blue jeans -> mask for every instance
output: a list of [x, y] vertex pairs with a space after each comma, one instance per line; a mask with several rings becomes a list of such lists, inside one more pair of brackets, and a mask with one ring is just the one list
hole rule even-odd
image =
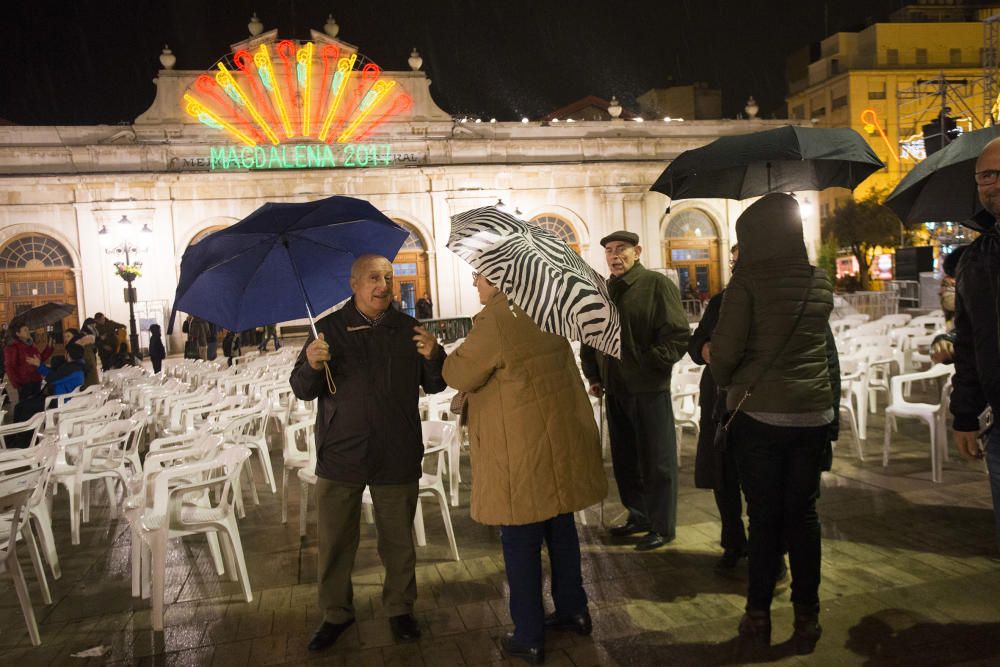
[[1000, 424], [995, 423], [989, 434], [986, 456], [986, 460], [989, 476], [993, 502], [996, 538], [998, 550], [1000, 550]]
[[557, 616], [565, 618], [583, 613], [588, 605], [582, 582], [579, 542], [573, 513], [565, 513], [544, 521], [522, 525], [501, 527], [501, 538], [510, 595], [510, 609], [515, 628], [514, 639], [521, 646], [542, 647], [544, 642], [544, 610], [542, 594], [541, 544], [545, 542], [549, 555], [551, 570], [551, 588]]

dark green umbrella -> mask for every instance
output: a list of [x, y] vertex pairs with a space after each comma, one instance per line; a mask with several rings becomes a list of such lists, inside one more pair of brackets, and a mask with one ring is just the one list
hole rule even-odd
[[683, 152], [670, 164], [650, 189], [662, 193], [674, 200], [697, 198], [724, 198], [741, 200], [769, 193], [824, 189], [830, 187], [853, 188], [884, 165], [864, 139], [851, 128], [815, 128], [790, 126], [748, 134], [722, 137], [702, 147]]
[[1000, 127], [992, 126], [961, 135], [949, 144], [919, 163], [904, 177], [885, 201], [885, 205], [891, 209], [907, 224], [930, 222], [959, 222], [976, 229], [981, 228], [976, 216], [982, 211], [974, 178], [976, 160], [986, 145], [994, 139], [1000, 137]]

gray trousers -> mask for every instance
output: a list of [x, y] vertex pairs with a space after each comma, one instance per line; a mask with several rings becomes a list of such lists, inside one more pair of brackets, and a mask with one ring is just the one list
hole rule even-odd
[[[319, 605], [327, 623], [344, 623], [355, 617], [351, 576], [359, 543], [362, 496], [365, 485], [333, 481], [319, 478], [316, 487], [318, 514], [318, 581]], [[382, 599], [386, 614], [390, 617], [411, 613], [417, 594], [415, 571], [416, 555], [412, 532], [418, 493], [418, 482], [396, 485], [370, 485], [377, 535], [377, 548], [385, 570]]]

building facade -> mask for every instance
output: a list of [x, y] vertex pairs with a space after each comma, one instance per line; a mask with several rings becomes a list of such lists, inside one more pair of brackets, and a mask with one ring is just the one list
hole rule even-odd
[[[897, 10], [887, 22], [873, 24], [858, 32], [842, 32], [831, 35], [820, 42], [818, 57], [811, 57], [809, 46], [789, 56], [786, 66], [789, 94], [786, 100], [790, 119], [827, 127], [851, 127], [865, 137], [886, 166], [855, 189], [855, 197], [863, 198], [877, 189], [887, 195], [910, 169], [926, 156], [925, 141], [935, 141], [934, 136], [925, 136], [925, 126], [945, 115], [955, 120], [959, 127], [967, 131], [988, 125], [992, 101], [987, 97], [989, 71], [984, 68], [986, 26], [982, 22], [1000, 8], [927, 0]], [[830, 191], [821, 195], [821, 216], [831, 214], [839, 201], [851, 196], [847, 191]]]
[[[233, 45], [233, 53], [208, 72], [173, 70], [172, 55], [164, 53], [153, 105], [129, 126], [0, 126], [0, 322], [45, 300], [75, 303], [78, 316], [63, 322], [68, 327], [100, 310], [119, 322], [128, 322], [128, 307], [115, 264], [124, 260], [104, 241], [127, 221], [139, 232], [132, 246], [142, 264], [135, 307], [141, 328], [170, 314], [184, 250], [211, 232], [233, 224], [266, 202], [301, 202], [337, 194], [365, 198], [410, 231], [410, 237], [395, 259], [398, 292], [409, 308], [425, 292], [433, 300], [435, 317], [469, 316], [480, 308], [469, 267], [445, 248], [452, 214], [502, 201], [511, 209], [556, 231], [594, 267], [606, 274], [599, 238], [617, 228], [639, 233], [647, 267], [673, 267], [705, 293], [715, 292], [728, 280], [727, 247], [734, 239], [734, 221], [749, 202], [714, 200], [670, 202], [648, 188], [675, 155], [724, 135], [769, 129], [785, 121], [727, 121], [461, 122], [436, 107], [416, 53], [407, 72], [381, 72], [337, 36], [314, 31], [308, 41], [281, 40], [273, 30]], [[818, 215], [806, 219], [807, 244], [813, 252], [819, 240]], [[337, 118], [338, 84], [353, 111]], [[169, 342], [178, 350], [180, 333]]]

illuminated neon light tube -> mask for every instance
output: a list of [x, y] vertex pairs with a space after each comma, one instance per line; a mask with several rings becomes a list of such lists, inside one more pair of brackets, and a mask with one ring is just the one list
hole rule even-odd
[[346, 91], [350, 74], [357, 59], [357, 54], [352, 54], [351, 56], [342, 58], [338, 61], [337, 70], [333, 78], [333, 84], [336, 88], [334, 98], [329, 107], [318, 137], [319, 141], [326, 141], [335, 114], [342, 101], [345, 90]]
[[183, 97], [186, 103], [186, 112], [197, 119], [201, 114], [206, 116], [230, 133], [236, 138], [248, 146], [253, 147], [257, 145], [255, 141], [211, 111], [203, 104], [191, 95], [186, 92]]
[[234, 78], [223, 63], [218, 63], [217, 67], [219, 71], [216, 76], [217, 83], [224, 88], [228, 85], [235, 91], [240, 100], [263, 131], [272, 144], [277, 145], [280, 141], [277, 136], [253, 105]]
[[268, 89], [277, 107], [286, 138], [293, 138], [293, 132], [291, 124], [275, 74], [272, 62], [268, 48], [266, 44], [261, 44], [257, 52], [254, 57], [254, 62], [259, 71], [265, 72], [271, 85]]

